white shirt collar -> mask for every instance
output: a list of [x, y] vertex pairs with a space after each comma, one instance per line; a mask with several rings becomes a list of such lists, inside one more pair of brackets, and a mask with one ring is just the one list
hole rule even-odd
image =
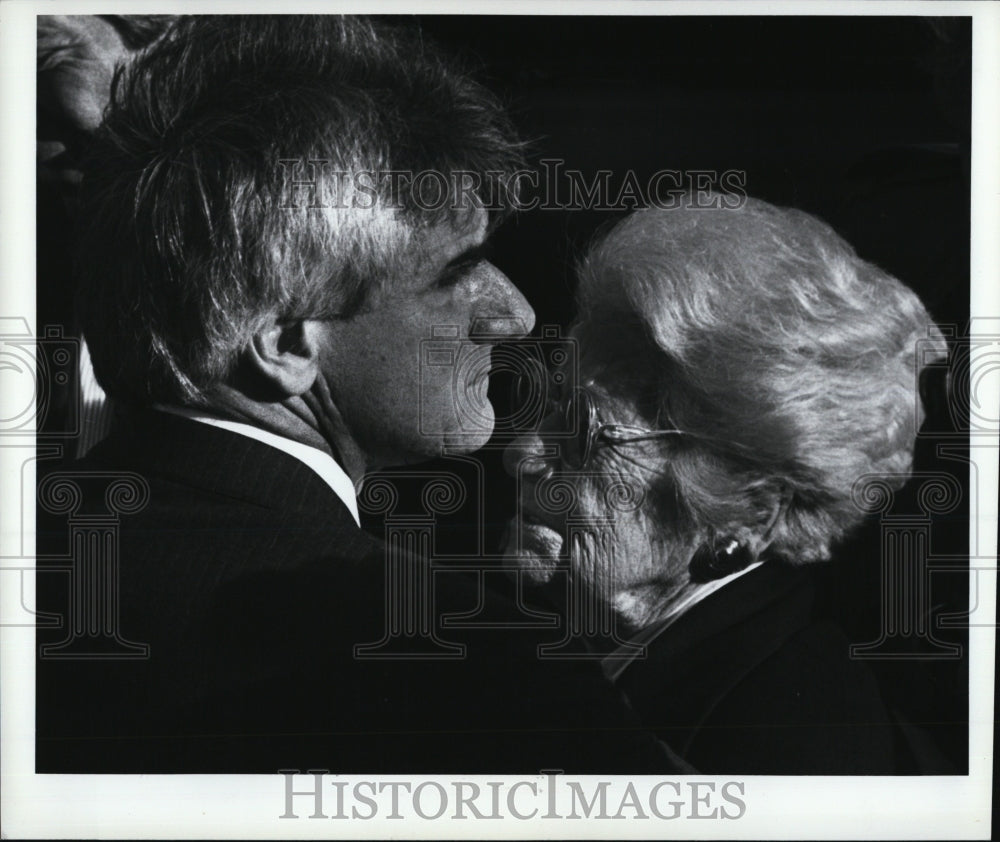
[[204, 412], [187, 408], [156, 404], [154, 409], [227, 430], [243, 435], [283, 451], [308, 466], [324, 481], [344, 504], [359, 527], [360, 521], [355, 487], [350, 478], [331, 455], [319, 449], [270, 432], [252, 425], [212, 416]]
[[[695, 604], [717, 590], [741, 576], [760, 566], [764, 562], [758, 561], [741, 570], [722, 578], [704, 584], [691, 592], [672, 606], [664, 617], [641, 630], [629, 641], [604, 657], [601, 661], [601, 667], [606, 677], [614, 683], [629, 665], [637, 659], [645, 657], [645, 648]], [[632, 647], [636, 645], [643, 647], [640, 655]]]

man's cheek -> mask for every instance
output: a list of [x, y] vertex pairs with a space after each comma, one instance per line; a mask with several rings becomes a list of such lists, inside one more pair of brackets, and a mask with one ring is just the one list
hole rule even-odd
[[427, 356], [419, 371], [419, 376], [398, 385], [400, 393], [413, 394], [415, 404], [419, 404], [420, 426], [421, 432], [429, 436], [439, 436], [457, 431], [460, 427], [459, 420], [459, 397], [456, 392], [454, 356], [435, 355], [432, 350]]

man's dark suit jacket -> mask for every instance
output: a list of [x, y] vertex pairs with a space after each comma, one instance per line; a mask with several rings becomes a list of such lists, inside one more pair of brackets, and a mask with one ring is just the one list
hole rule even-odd
[[[40, 772], [275, 772], [281, 769], [325, 769], [337, 772], [532, 772], [543, 768], [579, 771], [669, 771], [656, 740], [638, 728], [619, 695], [592, 660], [538, 660], [534, 633], [503, 626], [518, 616], [506, 601], [486, 593], [486, 613], [499, 627], [464, 633], [445, 628], [442, 637], [467, 644], [466, 657], [454, 660], [357, 659], [354, 645], [380, 641], [385, 633], [385, 549], [381, 542], [358, 528], [341, 501], [311, 469], [285, 453], [250, 438], [179, 417], [152, 412], [130, 431], [117, 432], [72, 467], [75, 471], [140, 474], [149, 484], [150, 500], [143, 510], [120, 516], [119, 563], [120, 635], [150, 648], [148, 659], [84, 660], [38, 659], [36, 768]], [[478, 585], [460, 573], [436, 575], [437, 613], [474, 609], [480, 597]], [[45, 571], [46, 560], [39, 561], [39, 603], [44, 609], [66, 615], [68, 576]], [[68, 554], [66, 518], [38, 514], [40, 555]], [[39, 645], [66, 637], [65, 629], [38, 632]], [[105, 503], [96, 490], [81, 506], [98, 511]]]
[[814, 614], [814, 591], [808, 571], [770, 561], [730, 583], [691, 608], [648, 646], [646, 659], [631, 662], [616, 682], [628, 695], [641, 720], [700, 772], [727, 774], [858, 774], [901, 773], [904, 752], [875, 680], [863, 662], [849, 658], [849, 643], [837, 625]]

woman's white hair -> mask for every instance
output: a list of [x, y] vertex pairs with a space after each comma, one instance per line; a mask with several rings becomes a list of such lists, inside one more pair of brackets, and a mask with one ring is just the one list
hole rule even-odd
[[603, 382], [635, 401], [657, 426], [675, 426], [692, 435], [673, 441], [664, 487], [679, 538], [702, 541], [713, 535], [734, 535], [759, 553], [766, 549], [797, 564], [829, 558], [831, 544], [864, 517], [851, 500], [852, 485], [864, 474], [888, 474], [899, 485], [911, 469], [915, 438], [923, 417], [918, 390], [918, 341], [945, 356], [947, 344], [917, 296], [895, 278], [859, 257], [828, 225], [806, 213], [751, 199], [738, 209], [647, 210], [631, 214], [592, 247], [581, 267], [579, 338], [593, 361], [605, 371]]

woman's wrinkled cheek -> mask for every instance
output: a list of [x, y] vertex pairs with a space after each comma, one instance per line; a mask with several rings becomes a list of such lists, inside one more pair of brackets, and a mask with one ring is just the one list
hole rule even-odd
[[593, 523], [586, 527], [574, 529], [571, 538], [572, 567], [602, 599], [612, 602], [621, 591], [641, 584], [652, 578], [657, 578], [663, 573], [657, 569], [664, 554], [659, 526], [642, 512], [632, 512], [601, 523]]
[[601, 599], [606, 600], [613, 594], [616, 575], [615, 546], [610, 529], [606, 526], [583, 526], [572, 529], [570, 540], [571, 570], [597, 594]]

